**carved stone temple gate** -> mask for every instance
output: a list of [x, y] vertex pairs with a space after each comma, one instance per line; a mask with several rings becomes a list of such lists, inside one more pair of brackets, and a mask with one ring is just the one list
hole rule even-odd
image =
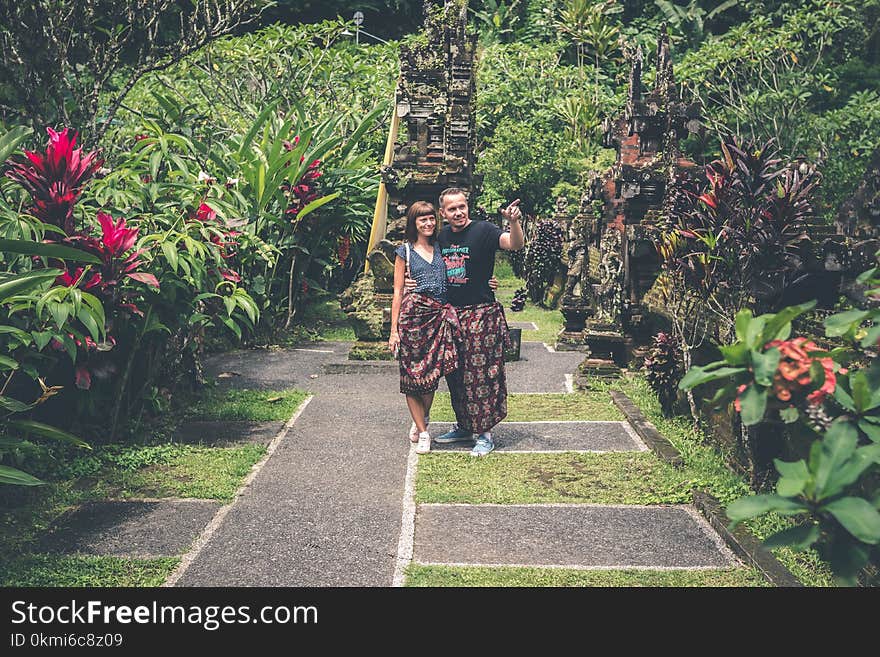
[[[568, 235], [568, 273], [561, 305], [566, 324], [558, 339], [557, 348], [588, 352], [587, 367], [598, 373], [612, 372], [629, 360], [634, 336], [641, 338], [647, 327], [643, 298], [659, 273], [659, 260], [646, 228], [661, 214], [670, 180], [678, 171], [695, 166], [681, 158], [678, 141], [699, 127], [697, 107], [681, 102], [674, 80], [668, 37], [664, 27], [658, 40], [656, 82], [651, 90], [642, 89], [642, 50], [630, 52], [631, 68], [626, 108], [622, 115], [604, 123], [606, 147], [617, 149], [617, 162], [584, 192], [578, 214], [569, 221], [564, 209], [557, 211]], [[403, 238], [406, 207], [417, 199], [435, 201], [442, 189], [452, 186], [468, 189], [472, 200], [478, 193], [482, 178], [475, 174], [475, 69], [476, 35], [467, 35], [467, 0], [426, 0], [423, 40], [401, 50], [401, 68], [391, 131], [365, 272], [339, 297], [359, 340], [376, 342], [388, 337], [393, 286], [394, 245]], [[403, 138], [396, 137], [398, 121]]]
[[660, 261], [648, 230], [662, 213], [673, 176], [696, 165], [680, 157], [679, 140], [699, 129], [699, 111], [695, 105], [683, 103], [675, 83], [667, 33], [664, 26], [658, 40], [655, 82], [652, 89], [645, 91], [642, 84], [643, 56], [640, 48], [629, 54], [631, 65], [626, 107], [622, 115], [604, 122], [604, 145], [617, 151], [616, 163], [603, 174], [594, 178], [591, 188], [584, 193], [578, 214], [573, 218], [568, 249], [569, 271], [561, 307], [566, 323], [558, 338], [557, 349], [581, 350], [590, 354], [580, 369], [585, 374], [612, 374], [629, 361], [634, 343], [647, 341], [649, 328], [644, 298], [659, 274]]
[[[436, 204], [441, 190], [454, 186], [468, 190], [472, 199], [478, 193], [481, 180], [475, 173], [475, 69], [476, 35], [467, 35], [467, 0], [426, 0], [424, 4], [425, 20], [422, 42], [400, 49], [401, 69], [397, 87], [392, 129], [382, 171], [382, 188], [367, 255], [368, 265], [365, 272], [339, 297], [360, 341], [376, 341], [388, 337], [393, 289], [394, 247], [403, 238], [406, 208], [415, 200], [426, 200]], [[405, 138], [401, 140], [395, 138], [398, 121]]]

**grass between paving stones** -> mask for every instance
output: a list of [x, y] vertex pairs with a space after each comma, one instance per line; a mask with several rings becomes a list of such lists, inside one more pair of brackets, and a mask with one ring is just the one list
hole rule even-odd
[[0, 586], [9, 587], [153, 587], [160, 586], [179, 564], [180, 558], [168, 558], [137, 559], [103, 556], [79, 556], [28, 555], [0, 561]]
[[264, 445], [247, 445], [229, 448], [222, 448], [188, 445], [175, 445], [168, 448], [161, 457], [139, 467], [131, 468], [106, 468], [99, 475], [100, 486], [114, 497], [123, 499], [146, 497], [150, 498], [177, 497], [219, 500], [225, 502], [231, 501], [243, 479], [267, 451]]
[[494, 273], [499, 282], [499, 287], [495, 294], [496, 298], [504, 307], [508, 322], [534, 322], [538, 330], [522, 330], [522, 341], [544, 342], [553, 345], [563, 325], [564, 318], [560, 310], [549, 310], [535, 305], [528, 299], [523, 310], [515, 312], [510, 309], [510, 304], [516, 290], [526, 285], [525, 281], [514, 276], [508, 259], [505, 253], [499, 252], [496, 258]]
[[[59, 557], [34, 554], [40, 537], [63, 514], [86, 502], [115, 498], [148, 497], [191, 497], [229, 501], [255, 463], [266, 453], [263, 445], [246, 445], [228, 448], [161, 443], [146, 444], [104, 445], [57, 464], [46, 485], [37, 487], [0, 486], [0, 555], [17, 555], [15, 559], [0, 556], [0, 567], [5, 585], [23, 585], [27, 582], [43, 585], [69, 586], [69, 582], [83, 581], [80, 571], [94, 563], [100, 583], [82, 585], [119, 586], [151, 585], [152, 578], [161, 583], [177, 561], [120, 559]], [[252, 394], [248, 393], [213, 396], [204, 407], [227, 419], [287, 420], [306, 396], [298, 392], [285, 391], [280, 402], [268, 402], [265, 397], [274, 395], [263, 391]], [[149, 436], [141, 436], [142, 442], [148, 442]]]
[[[621, 421], [625, 418], [605, 391], [592, 393], [509, 394], [507, 399], [508, 407], [508, 415], [504, 420], [509, 422], [538, 421]], [[455, 418], [448, 393], [437, 393], [431, 412], [431, 420], [439, 422], [454, 422]]]
[[760, 573], [751, 568], [736, 568], [705, 570], [640, 570], [632, 569], [610, 570], [584, 570], [529, 567], [431, 566], [412, 564], [406, 570], [406, 586], [411, 587], [756, 587], [769, 586]]
[[[622, 390], [642, 411], [645, 416], [681, 453], [687, 469], [698, 474], [702, 482], [700, 487], [714, 495], [724, 506], [750, 491], [747, 482], [729, 469], [726, 463], [726, 455], [707, 443], [707, 439], [701, 432], [695, 431], [689, 419], [684, 417], [664, 418], [656, 396], [641, 375], [630, 374], [611, 384], [608, 388]], [[787, 547], [771, 550], [777, 558], [806, 586], [831, 586], [833, 582], [831, 571], [814, 550], [795, 552]], [[796, 524], [794, 519], [773, 514], [746, 522], [746, 526], [761, 540], [776, 532]]]
[[434, 452], [419, 458], [415, 498], [417, 503], [519, 504], [556, 503], [632, 504], [636, 505], [689, 503], [694, 482], [686, 473], [667, 465], [648, 452], [567, 453], [555, 454], [497, 454], [478, 460], [465, 453]]
[[308, 393], [296, 390], [273, 391], [240, 389], [223, 390], [211, 389], [205, 393], [204, 397], [193, 404], [186, 416], [186, 420], [239, 421], [250, 421], [259, 422], [288, 420], [308, 395]]

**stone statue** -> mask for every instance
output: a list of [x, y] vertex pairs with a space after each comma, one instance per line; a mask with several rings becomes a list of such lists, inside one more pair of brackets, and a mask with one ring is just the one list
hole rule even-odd
[[624, 275], [624, 263], [622, 257], [622, 236], [620, 231], [613, 228], [607, 228], [603, 234], [600, 245], [599, 275], [600, 281], [596, 288], [597, 304], [596, 320], [612, 324], [619, 324], [623, 305]]

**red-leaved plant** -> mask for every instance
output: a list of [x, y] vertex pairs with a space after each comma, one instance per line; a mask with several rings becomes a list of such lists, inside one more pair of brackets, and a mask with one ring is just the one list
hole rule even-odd
[[77, 133], [66, 128], [59, 132], [47, 127], [49, 141], [45, 153], [25, 151], [25, 158], [12, 156], [6, 176], [22, 185], [32, 195], [33, 205], [29, 210], [33, 215], [45, 223], [60, 227], [68, 236], [74, 233], [73, 209], [84, 185], [104, 163], [96, 150], [83, 155], [81, 148], [75, 148]]

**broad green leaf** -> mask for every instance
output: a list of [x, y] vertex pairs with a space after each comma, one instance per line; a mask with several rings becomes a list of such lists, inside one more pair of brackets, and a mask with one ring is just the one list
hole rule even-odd
[[753, 319], [749, 324], [747, 328], [746, 343], [749, 348], [755, 350], [759, 350], [763, 348], [765, 342], [763, 338], [764, 333], [764, 329], [767, 323], [767, 315], [762, 315]]
[[870, 311], [855, 309], [829, 316], [824, 321], [827, 337], [837, 337], [846, 334], [853, 326], [861, 322], [870, 315]]
[[78, 319], [89, 332], [93, 340], [96, 342], [100, 341], [100, 330], [92, 314], [87, 309], [81, 309], [77, 315]]
[[38, 349], [38, 351], [42, 351], [51, 340], [52, 338], [52, 333], [48, 331], [41, 332], [32, 332], [31, 334]]
[[222, 322], [231, 330], [232, 330], [239, 339], [241, 339], [241, 330], [235, 321], [227, 317], [226, 318], [222, 318]]
[[32, 340], [31, 334], [16, 327], [5, 325], [0, 325], [0, 334], [9, 334], [13, 335], [21, 342], [26, 345], [30, 344]]
[[871, 441], [880, 444], [880, 426], [872, 422], [863, 419], [858, 422], [859, 429], [866, 434]]
[[333, 201], [341, 195], [341, 192], [334, 192], [334, 193], [324, 196], [309, 203], [297, 214], [297, 222], [313, 211], [319, 208], [329, 202]]
[[799, 552], [808, 548], [819, 539], [820, 533], [819, 525], [813, 524], [804, 524], [797, 526], [788, 528], [771, 535], [763, 543], [765, 547], [770, 548], [784, 547], [787, 546]]
[[810, 477], [810, 473], [804, 460], [793, 462], [784, 462], [778, 459], [774, 459], [774, 463], [781, 476], [777, 483], [777, 492], [780, 496], [787, 497], [794, 497], [803, 493], [805, 487]]
[[851, 396], [843, 388], [843, 386], [838, 384], [835, 387], [833, 394], [834, 399], [846, 409], [855, 412], [856, 410], [855, 404]]
[[834, 539], [831, 546], [831, 565], [835, 578], [835, 582], [840, 585], [851, 586], [856, 586], [858, 582], [858, 575], [867, 563], [870, 556], [870, 546], [856, 541], [848, 534], [841, 532]]
[[[786, 339], [790, 333], [790, 325], [791, 321], [800, 315], [810, 310], [816, 305], [816, 301], [814, 300], [798, 305], [785, 308], [774, 315], [767, 316], [766, 325], [764, 329], [764, 336], [768, 342], [773, 339]], [[756, 347], [760, 348], [764, 345], [755, 345]]]
[[727, 506], [726, 512], [733, 524], [758, 516], [771, 511], [775, 511], [784, 515], [793, 515], [807, 511], [809, 509], [799, 502], [773, 494], [763, 494], [741, 497]]
[[32, 128], [23, 126], [15, 126], [2, 134], [0, 137], [0, 162], [5, 162], [15, 151], [18, 147], [32, 132]]
[[863, 347], [874, 347], [880, 339], [880, 323], [876, 322], [868, 329], [868, 331], [859, 343]]
[[8, 423], [10, 427], [20, 430], [36, 434], [43, 437], [70, 443], [76, 446], [87, 449], [91, 449], [90, 445], [72, 434], [52, 426], [39, 422], [31, 420], [10, 420]]
[[27, 404], [18, 400], [8, 397], [0, 395], [0, 406], [6, 410], [15, 413], [23, 412], [29, 410], [32, 406], [31, 404]]
[[0, 283], [0, 303], [4, 302], [10, 297], [30, 291], [39, 287], [48, 281], [52, 281], [63, 272], [59, 269], [41, 269], [17, 275]]
[[830, 427], [823, 440], [819, 441], [821, 448], [817, 466], [814, 472], [816, 498], [820, 500], [826, 497], [826, 488], [833, 473], [840, 468], [854, 454], [858, 439], [858, 432], [855, 426], [842, 420], [837, 420]]
[[174, 272], [176, 273], [178, 268], [178, 251], [175, 243], [168, 241], [163, 241], [161, 244], [161, 249], [166, 259]]
[[29, 486], [44, 485], [44, 482], [18, 469], [3, 465], [0, 465], [0, 484], [5, 484]]
[[15, 370], [19, 368], [19, 363], [15, 360], [4, 355], [0, 355], [0, 369], [5, 370]]
[[747, 308], [739, 311], [736, 315], [736, 338], [738, 342], [747, 342], [749, 331], [749, 325], [752, 321], [752, 311]]
[[774, 347], [762, 354], [758, 352], [752, 352], [752, 360], [754, 368], [754, 375], [757, 383], [764, 386], [771, 386], [774, 374], [776, 373], [781, 355], [779, 349]]
[[65, 303], [60, 303], [51, 301], [46, 304], [58, 330], [62, 330], [70, 314], [70, 306]]
[[871, 392], [868, 387], [867, 377], [863, 371], [858, 371], [850, 375], [849, 379], [852, 398], [857, 412], [861, 413], [868, 409], [871, 401]]
[[832, 472], [826, 485], [823, 497], [828, 498], [836, 496], [848, 486], [855, 483], [869, 467], [880, 462], [880, 445], [874, 444], [858, 448], [854, 453], [843, 465]]
[[723, 345], [718, 348], [723, 357], [725, 362], [729, 365], [738, 366], [743, 366], [748, 364], [750, 351], [745, 343], [740, 342], [733, 345]]
[[824, 505], [821, 509], [833, 515], [844, 528], [861, 541], [873, 545], [880, 542], [880, 513], [866, 499], [854, 497], [844, 497]]
[[763, 420], [766, 411], [767, 399], [766, 389], [760, 387], [754, 383], [751, 383], [740, 396], [741, 412], [741, 418], [743, 423], [747, 426], [751, 426], [758, 423]]
[[717, 364], [717, 362], [704, 367], [692, 367], [685, 375], [679, 383], [679, 389], [686, 390], [716, 380], [730, 378], [738, 374], [746, 372], [746, 368], [738, 367], [740, 368], [722, 367], [709, 371], [706, 369]]
[[16, 253], [26, 255], [33, 255], [77, 262], [100, 264], [101, 260], [95, 255], [68, 246], [23, 240], [0, 239], [0, 252]]

